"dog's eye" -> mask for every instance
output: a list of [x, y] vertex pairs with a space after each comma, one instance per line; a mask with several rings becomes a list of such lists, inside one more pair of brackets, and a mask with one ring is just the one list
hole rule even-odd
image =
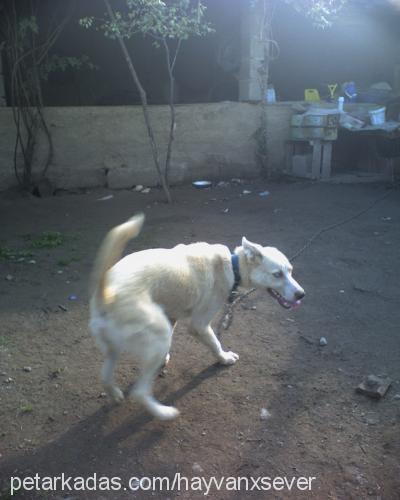
[[278, 271], [274, 273], [273, 272], [273, 276], [276, 278], [281, 278], [283, 277], [283, 273], [282, 271]]

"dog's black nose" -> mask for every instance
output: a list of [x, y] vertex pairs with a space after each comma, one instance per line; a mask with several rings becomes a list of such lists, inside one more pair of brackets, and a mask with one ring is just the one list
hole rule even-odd
[[303, 291], [297, 291], [296, 293], [295, 291], [295, 296], [296, 300], [300, 300], [304, 298], [305, 294], [305, 292]]

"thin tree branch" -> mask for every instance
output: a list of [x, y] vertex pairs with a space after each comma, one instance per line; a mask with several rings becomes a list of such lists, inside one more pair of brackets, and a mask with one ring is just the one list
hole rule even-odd
[[177, 56], [181, 43], [181, 39], [179, 39], [172, 62], [171, 61], [171, 56], [169, 48], [168, 43], [165, 37], [163, 39], [163, 43], [165, 51], [167, 67], [168, 71], [170, 86], [169, 104], [170, 110], [170, 123], [169, 138], [167, 147], [167, 151], [165, 163], [165, 175], [167, 183], [170, 175], [169, 174], [172, 152], [172, 146], [174, 139], [175, 126], [176, 122], [176, 117], [174, 101], [175, 84], [175, 80], [173, 72]]
[[[147, 96], [138, 76], [121, 33], [117, 29], [116, 36], [131, 75], [140, 95], [145, 122], [151, 146], [155, 166], [168, 202], [171, 203], [172, 200], [166, 179], [165, 173], [162, 172], [160, 165], [158, 149], [153, 130], [148, 110]], [[112, 22], [116, 25], [116, 19], [114, 13], [108, 0], [104, 0], [105, 5], [109, 16]]]
[[176, 64], [177, 56], [179, 52], [182, 40], [183, 39], [179, 39], [177, 43], [177, 48], [176, 46], [174, 57], [171, 66], [171, 70], [173, 73], [175, 65]]
[[[38, 44], [38, 36], [32, 31], [21, 34], [19, 28], [19, 21], [21, 14], [16, 7], [16, 2], [10, 2], [9, 9], [5, 10], [5, 21], [2, 25], [7, 27], [8, 54], [11, 70], [10, 86], [11, 92], [11, 102], [16, 130], [16, 137], [14, 151], [14, 168], [17, 181], [25, 188], [30, 188], [32, 181], [32, 170], [39, 129], [43, 129], [48, 144], [46, 159], [40, 176], [46, 174], [53, 157], [54, 149], [51, 135], [43, 114], [43, 101], [39, 71], [40, 64], [62, 32], [72, 15], [76, 0], [70, 2], [68, 12], [55, 29], [51, 29], [50, 22], [48, 35], [42, 44]], [[28, 4], [30, 11], [27, 15], [37, 19], [38, 12], [36, 8], [39, 4], [29, 0]], [[18, 151], [21, 151], [23, 159], [23, 177], [21, 178], [18, 167]], [[29, 47], [26, 46], [25, 40], [29, 40]]]

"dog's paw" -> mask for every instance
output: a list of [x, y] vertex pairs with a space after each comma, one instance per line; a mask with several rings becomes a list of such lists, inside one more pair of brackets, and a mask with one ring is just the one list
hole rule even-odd
[[114, 387], [113, 387], [109, 389], [109, 395], [113, 402], [118, 404], [122, 402], [124, 399], [124, 395], [120, 388]]
[[168, 406], [160, 405], [154, 413], [155, 417], [161, 420], [165, 420], [165, 421], [174, 419], [179, 416], [180, 413], [178, 409], [174, 407], [170, 406]]
[[231, 351], [227, 352], [224, 352], [219, 356], [219, 360], [221, 364], [227, 365], [231, 365], [233, 364], [239, 359], [239, 355]]

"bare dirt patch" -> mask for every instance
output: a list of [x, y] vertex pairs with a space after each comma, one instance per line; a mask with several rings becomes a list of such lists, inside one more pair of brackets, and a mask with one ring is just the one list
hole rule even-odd
[[[259, 182], [200, 191], [188, 186], [174, 189], [175, 204], [166, 207], [157, 189], [146, 195], [127, 191], [114, 192], [110, 200], [97, 201], [107, 193], [66, 194], [46, 199], [3, 199], [0, 203], [2, 260], [0, 266], [0, 479], [5, 496], [9, 476], [102, 475], [120, 477], [125, 488], [131, 476], [173, 476], [177, 471], [188, 477], [315, 476], [312, 491], [238, 492], [212, 489], [208, 498], [303, 498], [330, 499], [399, 498], [400, 420], [400, 394], [399, 289], [400, 204], [398, 190], [354, 221], [320, 236], [295, 262], [295, 276], [308, 292], [301, 308], [287, 312], [264, 293], [257, 291], [237, 305], [231, 328], [221, 334], [224, 346], [240, 354], [240, 361], [229, 369], [216, 365], [210, 353], [185, 333], [184, 325], [177, 330], [167, 374], [156, 381], [156, 393], [160, 400], [175, 404], [182, 412], [176, 421], [165, 423], [153, 420], [132, 402], [113, 407], [103, 396], [99, 378], [101, 360], [87, 329], [88, 305], [86, 284], [96, 250], [107, 230], [140, 210], [148, 215], [142, 235], [127, 250], [201, 241], [237, 246], [242, 235], [263, 244], [276, 246], [291, 257], [318, 229], [354, 214], [385, 193], [383, 185], [349, 186], [306, 183], [267, 183]], [[22, 493], [18, 498], [201, 498], [202, 492], [41, 492]], [[356, 393], [354, 388], [369, 374], [391, 377], [394, 383], [380, 402]], [[122, 386], [127, 389], [135, 377], [135, 365], [126, 357], [117, 371]], [[44, 240], [44, 233], [61, 235], [59, 243], [49, 247], [31, 243]], [[267, 419], [259, 418], [263, 407], [271, 414]], [[327, 346], [319, 346], [320, 336], [327, 338]], [[257, 195], [266, 189], [271, 192], [266, 198]], [[244, 188], [252, 194], [241, 195]]]

